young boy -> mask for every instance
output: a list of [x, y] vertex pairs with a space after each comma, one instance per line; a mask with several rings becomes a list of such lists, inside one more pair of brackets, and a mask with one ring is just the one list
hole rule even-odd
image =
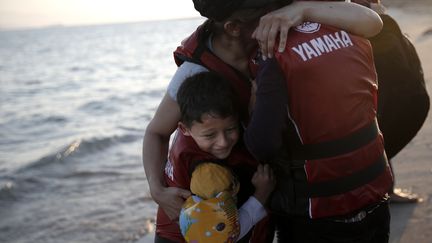
[[[210, 161], [223, 164], [229, 167], [238, 178], [242, 187], [237, 196], [239, 205], [246, 202], [239, 211], [240, 225], [240, 234], [239, 239], [255, 224], [267, 214], [263, 206], [275, 185], [271, 171], [268, 166], [259, 165], [254, 158], [252, 158], [239, 140], [240, 134], [236, 98], [229, 82], [214, 73], [208, 72], [203, 72], [186, 79], [179, 89], [177, 97], [181, 113], [181, 120], [178, 127], [178, 131], [169, 152], [169, 156], [165, 170], [165, 182], [170, 187], [175, 187], [190, 190], [192, 168], [203, 161]], [[185, 242], [176, 221], [171, 221], [160, 207], [157, 217], [155, 242]], [[252, 176], [255, 189], [252, 197], [253, 187], [250, 183]], [[258, 166], [257, 172], [253, 172]], [[246, 221], [241, 218], [248, 218]], [[210, 169], [209, 175], [212, 173]]]

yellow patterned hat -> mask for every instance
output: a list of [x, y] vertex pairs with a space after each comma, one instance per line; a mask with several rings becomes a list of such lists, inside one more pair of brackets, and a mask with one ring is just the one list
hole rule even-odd
[[206, 200], [201, 199], [197, 196], [192, 196], [188, 198], [184, 204], [180, 214], [179, 221], [181, 232], [185, 239], [189, 243], [209, 243], [236, 242], [239, 235], [240, 229], [238, 218], [238, 212], [235, 203], [231, 194], [227, 192], [221, 192], [216, 197]]
[[203, 199], [209, 199], [215, 197], [219, 193], [225, 191], [229, 191], [232, 195], [236, 195], [239, 189], [239, 183], [235, 177], [228, 168], [218, 164], [209, 162], [206, 162], [201, 164], [196, 167], [192, 174], [190, 188], [192, 193], [198, 196]]

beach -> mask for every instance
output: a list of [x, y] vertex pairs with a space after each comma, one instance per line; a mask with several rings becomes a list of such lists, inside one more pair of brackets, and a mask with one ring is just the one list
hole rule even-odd
[[[417, 194], [422, 198], [422, 202], [415, 204], [391, 204], [391, 235], [390, 242], [415, 242], [422, 243], [431, 242], [432, 236], [432, 186], [432, 146], [432, 113], [429, 112], [428, 117], [423, 126], [417, 135], [392, 161], [394, 169], [395, 179], [397, 187], [408, 189], [412, 192]], [[398, 22], [403, 32], [407, 34], [413, 42], [421, 60], [429, 96], [432, 92], [432, 2], [427, 0], [405, 1], [388, 1], [382, 2], [387, 8], [388, 14], [394, 17]]]

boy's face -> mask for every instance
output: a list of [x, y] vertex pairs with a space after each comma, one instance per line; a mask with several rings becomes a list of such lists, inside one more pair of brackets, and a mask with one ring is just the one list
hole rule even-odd
[[202, 150], [213, 155], [214, 156], [219, 159], [224, 159], [228, 157], [233, 147], [237, 143], [239, 136], [239, 130], [238, 121], [236, 117], [232, 116], [225, 118], [215, 117], [208, 113], [207, 113], [202, 116], [202, 123], [194, 121], [190, 127], [186, 127], [184, 124], [180, 123], [181, 129], [184, 135], [192, 137], [199, 147]]

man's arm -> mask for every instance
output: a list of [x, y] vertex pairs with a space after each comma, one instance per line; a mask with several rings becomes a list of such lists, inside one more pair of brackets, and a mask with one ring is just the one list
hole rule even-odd
[[254, 157], [260, 161], [267, 161], [273, 157], [282, 145], [282, 132], [286, 127], [288, 117], [287, 108], [288, 100], [285, 79], [283, 74], [276, 59], [275, 58], [262, 61], [259, 66], [258, 75], [256, 79], [257, 86], [255, 106], [254, 106], [250, 121], [244, 133], [244, 141], [247, 148]]
[[178, 122], [180, 118], [180, 111], [176, 102], [167, 94], [166, 94], [162, 100], [153, 118], [148, 125], [146, 129], [143, 144], [143, 163], [152, 198], [160, 205], [171, 220], [178, 217], [180, 210], [185, 198], [190, 197], [190, 192], [183, 189], [172, 187], [167, 187], [164, 181], [164, 172], [168, 151], [170, 135], [175, 131]]

